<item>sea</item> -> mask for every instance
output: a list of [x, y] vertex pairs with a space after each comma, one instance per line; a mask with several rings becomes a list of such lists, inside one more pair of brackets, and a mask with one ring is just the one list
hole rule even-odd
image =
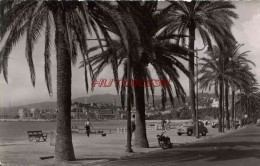
[[[8, 143], [11, 143], [19, 141], [24, 141], [28, 140], [27, 130], [28, 131], [38, 131], [40, 130], [44, 132], [42, 133], [49, 133], [53, 131], [56, 131], [56, 128], [57, 122], [53, 121], [19, 121], [15, 120], [17, 121], [0, 121], [0, 145]], [[117, 133], [117, 129], [119, 128], [124, 129], [127, 125], [127, 121], [125, 120], [106, 120], [102, 121], [91, 121], [91, 123], [94, 128], [94, 130], [102, 130], [106, 133], [108, 134], [112, 134]], [[72, 121], [72, 124], [71, 124], [73, 128], [81, 128], [84, 133], [84, 125], [85, 121], [83, 120], [78, 120], [76, 121]], [[190, 120], [170, 120], [171, 124], [172, 127], [180, 125], [179, 124], [179, 123], [183, 123], [187, 121], [192, 121]], [[147, 130], [151, 124], [156, 124], [160, 125], [161, 121], [162, 120], [147, 120], [146, 122]]]
[[[44, 132], [45, 133], [49, 133], [56, 130], [56, 126], [57, 122], [43, 121], [0, 121], [0, 144], [11, 143], [18, 141], [23, 141], [28, 140], [27, 131], [33, 131], [40, 130]], [[102, 130], [113, 133], [117, 132], [117, 128], [125, 128], [127, 124], [125, 120], [111, 120], [107, 121], [97, 121], [91, 122], [91, 123], [95, 130]], [[84, 121], [79, 121], [75, 122], [72, 122], [72, 126], [74, 127], [76, 126], [82, 128], [84, 127]]]

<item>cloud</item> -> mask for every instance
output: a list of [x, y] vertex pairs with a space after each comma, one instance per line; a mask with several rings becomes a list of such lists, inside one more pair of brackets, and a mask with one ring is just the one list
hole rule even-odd
[[259, 51], [260, 51], [259, 42], [260, 44], [260, 33], [259, 29], [260, 25], [260, 14], [256, 14], [258, 15], [254, 15], [251, 20], [247, 21], [248, 22], [243, 23], [244, 32], [247, 38], [247, 39], [251, 46], [252, 46]]

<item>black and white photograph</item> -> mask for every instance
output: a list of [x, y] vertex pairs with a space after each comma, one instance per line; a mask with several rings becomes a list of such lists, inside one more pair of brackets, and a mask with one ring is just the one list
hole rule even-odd
[[250, 0], [98, 0], [0, 0], [0, 166], [207, 166], [260, 166], [260, 45], [260, 1]]

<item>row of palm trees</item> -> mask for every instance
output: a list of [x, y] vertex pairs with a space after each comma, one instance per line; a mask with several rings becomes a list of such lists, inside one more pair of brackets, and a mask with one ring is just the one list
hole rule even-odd
[[[223, 1], [194, 1], [188, 2], [178, 1], [163, 3], [162, 8], [157, 1], [145, 2], [122, 2], [118, 1], [110, 2], [66, 1], [31, 0], [23, 1], [16, 1], [2, 0], [0, 4], [0, 38], [4, 43], [0, 53], [0, 72], [2, 71], [7, 83], [8, 81], [8, 57], [15, 44], [24, 36], [26, 40], [26, 58], [30, 68], [32, 84], [35, 85], [35, 73], [33, 61], [33, 49], [42, 33], [45, 38], [45, 50], [44, 54], [45, 64], [45, 75], [47, 87], [50, 95], [52, 95], [51, 68], [51, 44], [54, 38], [56, 52], [57, 66], [57, 105], [58, 109], [57, 128], [57, 136], [55, 150], [55, 158], [59, 160], [75, 160], [71, 134], [71, 121], [70, 117], [71, 93], [71, 64], [76, 65], [78, 55], [82, 56], [81, 66], [85, 72], [86, 91], [89, 91], [89, 79], [93, 82], [105, 68], [106, 66], [111, 65], [113, 76], [117, 81], [119, 77], [118, 72], [120, 66], [124, 64], [124, 71], [123, 78], [132, 78], [139, 81], [138, 85], [143, 85], [152, 78], [150, 71], [151, 67], [155, 69], [157, 76], [163, 80], [169, 78], [175, 87], [161, 87], [162, 104], [164, 104], [169, 96], [170, 101], [174, 104], [173, 88], [177, 97], [184, 101], [186, 94], [179, 80], [179, 71], [183, 72], [190, 80], [190, 98], [194, 120], [196, 116], [195, 106], [194, 55], [196, 38], [202, 38], [204, 45], [208, 46], [208, 58], [203, 58], [205, 62], [200, 72], [204, 76], [200, 78], [202, 88], [211, 87], [212, 84], [219, 88], [221, 102], [223, 94], [223, 87], [225, 83], [226, 97], [230, 86], [234, 94], [238, 89], [242, 89], [250, 82], [245, 78], [254, 78], [252, 74], [243, 53], [238, 57], [235, 39], [231, 33], [232, 19], [237, 19], [237, 14], [232, 10], [236, 8], [231, 2]], [[126, 91], [130, 94], [130, 103], [136, 105], [136, 120], [135, 143], [137, 147], [149, 147], [146, 133], [145, 116], [145, 99], [149, 99], [150, 94], [154, 95], [154, 87], [135, 86], [126, 90], [124, 86], [117, 86], [117, 92], [121, 94], [123, 109]], [[253, 100], [251, 101], [254, 92], [239, 90], [247, 95], [248, 111], [252, 109]], [[99, 45], [89, 48], [88, 43], [94, 39]], [[183, 61], [190, 63], [187, 70]], [[210, 57], [215, 60], [215, 68], [212, 63]], [[130, 67], [127, 71], [127, 60]], [[247, 74], [239, 75], [246, 70]], [[238, 84], [239, 77], [243, 77]], [[237, 75], [236, 79], [230, 76]], [[224, 65], [225, 70], [220, 67]], [[222, 113], [222, 106], [219, 111]], [[53, 39], [52, 32], [55, 34]]]
[[[234, 45], [236, 46], [226, 48], [221, 50], [218, 46], [213, 46], [213, 50], [207, 51], [207, 57], [201, 58], [202, 64], [201, 62], [202, 67], [199, 72], [200, 77], [198, 80], [200, 83], [200, 88], [204, 90], [213, 86], [215, 87], [215, 93], [219, 98], [219, 132], [222, 132], [224, 130], [222, 125], [224, 118], [224, 112], [226, 112], [226, 121], [227, 129], [230, 130], [230, 122], [229, 101], [229, 91], [231, 88], [232, 94], [231, 118], [233, 126], [235, 119], [235, 96], [237, 92], [240, 98], [236, 103], [243, 103], [244, 99], [241, 98], [242, 94], [256, 94], [254, 97], [255, 102], [258, 95], [258, 89], [256, 85], [255, 77], [251, 70], [250, 64], [254, 65], [254, 63], [246, 58], [248, 51], [241, 53], [239, 50], [242, 45]], [[223, 107], [225, 102], [225, 108]], [[246, 104], [242, 104], [245, 106]], [[253, 110], [256, 111], [256, 109]], [[249, 114], [249, 112], [246, 113]]]

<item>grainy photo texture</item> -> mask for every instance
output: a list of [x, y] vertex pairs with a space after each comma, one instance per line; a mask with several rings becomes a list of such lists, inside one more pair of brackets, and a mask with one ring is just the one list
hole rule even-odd
[[208, 165], [223, 166], [239, 165], [256, 166], [260, 163], [260, 87], [260, 46], [260, 1], [254, 1], [195, 0], [183, 1], [146, 1], [139, 1], [47, 0], [0, 0], [0, 166], [91, 165], [114, 166], [128, 165], [139, 166], [160, 166], [164, 165], [185, 166]]

